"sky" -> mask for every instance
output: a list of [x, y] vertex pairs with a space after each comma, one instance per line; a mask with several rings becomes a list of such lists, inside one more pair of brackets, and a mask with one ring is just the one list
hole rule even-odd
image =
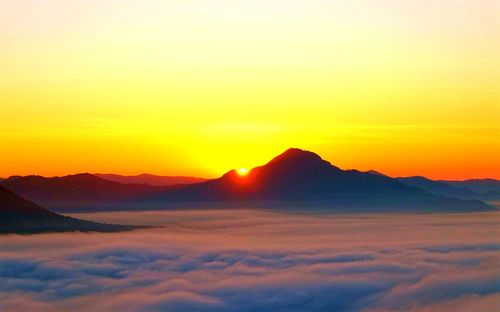
[[224, 0], [203, 1], [55, 0], [0, 0], [0, 176], [36, 174], [51, 176], [82, 172], [137, 174], [145, 172], [157, 174], [217, 177], [230, 169], [260, 165], [292, 146], [314, 151], [341, 168], [374, 169], [393, 176], [424, 175], [432, 178], [457, 179], [488, 177], [500, 178], [500, 41], [500, 6], [496, 0], [433, 0], [246, 1]]
[[92, 311], [240, 311], [244, 312], [327, 311], [376, 311], [445, 312], [496, 311], [500, 302], [499, 234], [498, 213], [460, 214], [363, 214], [338, 215], [288, 214], [267, 211], [233, 210], [186, 210], [76, 214], [77, 217], [108, 222], [158, 224], [162, 227], [123, 233], [60, 233], [32, 235], [1, 235], [0, 240], [0, 308], [4, 311], [73, 311], [82, 309]]

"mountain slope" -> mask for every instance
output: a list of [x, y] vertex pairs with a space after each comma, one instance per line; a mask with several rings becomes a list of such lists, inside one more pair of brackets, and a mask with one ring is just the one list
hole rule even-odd
[[366, 173], [371, 173], [369, 174], [377, 175], [381, 176], [388, 177], [388, 176], [378, 171], [374, 170], [368, 170], [370, 171], [366, 171]]
[[420, 188], [430, 193], [437, 195], [457, 198], [462, 199], [490, 200], [495, 198], [495, 192], [484, 193], [480, 193], [464, 188], [459, 188], [443, 182], [431, 180], [424, 177], [418, 176], [413, 177], [404, 177], [396, 178], [398, 181], [409, 186], [414, 187]]
[[155, 193], [166, 188], [142, 184], [124, 184], [105, 180], [90, 174], [85, 173], [67, 176], [49, 178], [38, 176], [12, 177], [0, 182], [1, 185], [27, 199], [39, 203], [43, 206], [51, 208], [68, 207], [82, 207], [92, 205], [98, 205], [110, 203], [124, 202], [130, 199]]
[[314, 153], [294, 148], [276, 157], [265, 165], [253, 169], [245, 176], [241, 176], [234, 170], [229, 172], [217, 179], [164, 192], [145, 199], [150, 202], [168, 203], [174, 201], [196, 201], [200, 202], [213, 201], [217, 202], [230, 201], [250, 201], [275, 200], [312, 203], [312, 201], [324, 201], [334, 204], [350, 205], [372, 207], [378, 206], [405, 207], [438, 207], [444, 209], [491, 209], [491, 207], [479, 201], [466, 201], [436, 196], [417, 188], [407, 186], [389, 177], [352, 170], [342, 170], [332, 165]]
[[149, 174], [143, 174], [132, 176], [127, 176], [115, 174], [102, 174], [96, 173], [94, 175], [100, 178], [111, 181], [120, 183], [129, 184], [147, 184], [155, 186], [164, 186], [182, 184], [191, 184], [198, 183], [206, 181], [206, 179], [194, 177], [186, 176], [161, 176]]
[[490, 179], [468, 179], [470, 180], [458, 181], [440, 180], [439, 182], [445, 183], [454, 187], [465, 189], [475, 192], [480, 193], [485, 193], [496, 194], [497, 198], [500, 198], [500, 180]]
[[246, 176], [240, 176], [234, 169], [216, 179], [188, 185], [154, 186], [143, 184], [124, 184], [106, 180], [90, 174], [81, 174], [63, 177], [47, 178], [37, 176], [13, 177], [3, 181], [0, 184], [29, 200], [35, 201], [50, 209], [69, 210], [77, 208], [98, 210], [107, 209], [149, 209], [153, 206], [164, 208], [168, 206], [186, 207], [194, 204], [202, 206], [208, 205], [234, 207], [235, 201], [237, 205], [247, 202], [252, 206], [257, 202], [263, 202], [263, 206], [269, 206], [270, 201], [286, 207], [294, 205], [336, 207], [357, 207], [369, 209], [382, 208], [430, 210], [488, 210], [493, 208], [478, 200], [463, 200], [432, 194], [421, 189], [409, 186], [387, 176], [351, 170], [343, 170], [334, 166], [314, 153], [299, 149], [291, 148], [264, 165], [250, 170]]
[[64, 216], [54, 213], [20, 197], [0, 185], [0, 234], [15, 233], [21, 234], [49, 232], [56, 232], [79, 231], [114, 232], [132, 230], [134, 226], [105, 224], [81, 220]]
[[334, 166], [322, 159], [316, 154], [298, 149], [289, 149], [263, 166], [254, 168], [245, 176], [241, 176], [234, 170], [230, 171], [221, 177], [207, 182], [183, 187], [177, 190], [164, 192], [162, 195], [167, 198], [181, 198], [201, 200], [216, 199], [248, 199], [257, 198], [261, 199], [280, 198], [318, 198], [327, 197], [333, 193], [338, 194], [347, 194], [363, 192], [382, 192], [397, 189], [405, 189], [409, 191], [415, 191], [390, 178], [363, 173], [355, 170], [344, 171]]

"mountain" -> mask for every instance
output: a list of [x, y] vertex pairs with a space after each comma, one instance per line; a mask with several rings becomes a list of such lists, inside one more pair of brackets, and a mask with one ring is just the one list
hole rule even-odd
[[143, 209], [181, 207], [239, 207], [243, 206], [254, 207], [260, 206], [269, 207], [325, 207], [325, 209], [382, 209], [431, 211], [454, 210], [488, 210], [494, 208], [478, 200], [463, 200], [430, 193], [420, 188], [409, 186], [388, 176], [351, 170], [343, 170], [329, 163], [313, 152], [292, 148], [274, 158], [266, 164], [252, 169], [244, 176], [239, 175], [237, 171], [231, 170], [219, 178], [198, 183], [184, 185], [154, 186], [146, 184], [125, 184], [106, 180], [91, 174], [80, 174], [62, 177], [47, 178], [38, 176], [12, 177], [0, 182], [0, 184], [29, 200], [35, 201], [50, 209], [68, 210], [73, 209], [92, 210], [117, 209]]
[[374, 170], [370, 170], [365, 172], [368, 173], [375, 175], [381, 176], [388, 177], [388, 176], [378, 171]]
[[15, 176], [0, 182], [2, 186], [29, 200], [39, 203], [43, 206], [50, 208], [82, 207], [108, 204], [120, 202], [124, 202], [137, 197], [146, 196], [167, 188], [160, 187], [143, 184], [125, 184], [109, 181], [87, 173], [71, 175], [61, 177], [53, 177], [49, 178], [38, 176], [27, 176], [23, 177]]
[[105, 224], [81, 220], [54, 213], [20, 197], [12, 192], [1, 186], [0, 187], [0, 234], [14, 233], [23, 234], [30, 234], [46, 232], [88, 231], [103, 232], [114, 232], [131, 230], [136, 227], [125, 225], [121, 225]]
[[316, 154], [292, 147], [263, 166], [257, 167], [249, 171], [247, 175], [241, 176], [234, 170], [228, 172], [220, 178], [167, 191], [142, 199], [150, 203], [158, 203], [165, 204], [175, 202], [187, 202], [198, 203], [215, 202], [217, 206], [226, 201], [278, 201], [292, 203], [303, 203], [307, 206], [323, 203], [327, 206], [358, 207], [370, 208], [381, 207], [392, 207], [396, 209], [416, 208], [427, 209], [488, 210], [492, 208], [480, 201], [474, 200], [462, 200], [433, 195], [420, 189], [408, 186], [396, 180], [386, 176], [352, 170], [342, 170], [326, 161]]
[[436, 181], [420, 176], [416, 176], [412, 177], [400, 177], [395, 179], [408, 186], [420, 188], [430, 193], [437, 195], [457, 198], [462, 199], [492, 200], [496, 198], [499, 198], [499, 194], [492, 191], [488, 192], [476, 192], [466, 188], [460, 188], [453, 185], [461, 185], [459, 184], [450, 184], [440, 181]]
[[[444, 180], [438, 181], [459, 188], [467, 189], [474, 192], [481, 193], [488, 193], [500, 195], [500, 180], [490, 179], [468, 179], [470, 180], [458, 181], [452, 181]], [[500, 198], [500, 196], [497, 197]]]
[[161, 176], [149, 174], [143, 174], [131, 176], [127, 176], [114, 174], [102, 174], [96, 173], [94, 175], [100, 178], [111, 181], [127, 184], [147, 184], [155, 186], [164, 186], [182, 184], [191, 184], [203, 182], [207, 180], [202, 178], [186, 176]]

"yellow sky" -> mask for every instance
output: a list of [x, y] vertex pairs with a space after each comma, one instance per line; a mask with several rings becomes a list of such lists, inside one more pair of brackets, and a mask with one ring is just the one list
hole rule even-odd
[[436, 178], [500, 177], [500, 37], [500, 6], [493, 0], [467, 0], [263, 1], [214, 0], [210, 1], [42, 0], [0, 1], [0, 176], [19, 174], [60, 175], [79, 172], [150, 173], [215, 177], [230, 169], [259, 165], [290, 146], [311, 149], [342, 168], [375, 169], [393, 175], [424, 175]]

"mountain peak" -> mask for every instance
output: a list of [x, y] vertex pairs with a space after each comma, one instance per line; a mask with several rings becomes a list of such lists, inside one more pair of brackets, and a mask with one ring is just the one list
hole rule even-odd
[[281, 154], [275, 157], [270, 161], [269, 161], [268, 165], [276, 165], [281, 164], [285, 165], [302, 164], [300, 165], [315, 164], [325, 166], [333, 166], [329, 162], [323, 159], [316, 153], [301, 149], [297, 148], [290, 148]]
[[368, 173], [379, 176], [388, 177], [388, 176], [378, 171], [374, 170], [369, 170], [365, 172]]
[[269, 163], [273, 162], [286, 160], [295, 159], [309, 159], [322, 160], [322, 159], [318, 154], [305, 150], [297, 148], [289, 148], [284, 152], [273, 158]]

